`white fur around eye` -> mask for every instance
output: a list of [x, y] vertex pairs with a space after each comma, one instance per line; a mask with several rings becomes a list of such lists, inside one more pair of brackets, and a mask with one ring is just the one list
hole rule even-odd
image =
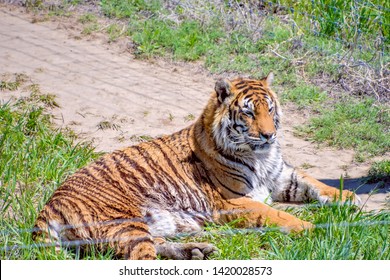
[[253, 110], [252, 110], [248, 108], [243, 108], [242, 111], [242, 113], [249, 117], [254, 118], [254, 114]]

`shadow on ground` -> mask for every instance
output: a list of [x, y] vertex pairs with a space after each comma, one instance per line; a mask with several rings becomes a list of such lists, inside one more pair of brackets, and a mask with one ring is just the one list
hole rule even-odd
[[[390, 178], [387, 179], [387, 180], [374, 183], [367, 183], [367, 177], [361, 177], [363, 178], [358, 178], [344, 179], [344, 189], [350, 190], [351, 191], [355, 191], [356, 195], [357, 194], [383, 193], [384, 194], [390, 192]], [[340, 180], [330, 179], [324, 179], [320, 180], [320, 181], [330, 186], [332, 186], [338, 188], [340, 187]]]

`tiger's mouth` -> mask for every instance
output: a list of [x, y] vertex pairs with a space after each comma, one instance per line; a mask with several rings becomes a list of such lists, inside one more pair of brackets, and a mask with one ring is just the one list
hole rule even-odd
[[274, 143], [270, 143], [266, 142], [261, 144], [249, 143], [249, 147], [250, 146], [252, 150], [265, 150], [269, 148], [270, 148], [270, 146]]

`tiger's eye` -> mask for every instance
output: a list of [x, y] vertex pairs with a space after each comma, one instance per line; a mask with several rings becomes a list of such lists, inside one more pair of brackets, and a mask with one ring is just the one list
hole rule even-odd
[[243, 109], [241, 112], [247, 116], [253, 119], [254, 119], [255, 116], [254, 115], [253, 111], [247, 109]]

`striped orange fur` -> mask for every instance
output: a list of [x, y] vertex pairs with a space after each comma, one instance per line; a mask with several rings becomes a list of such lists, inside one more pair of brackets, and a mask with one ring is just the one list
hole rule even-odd
[[[81, 245], [96, 244], [102, 249], [108, 247], [113, 248], [117, 257], [129, 259], [155, 259], [158, 253], [163, 257], [175, 259], [203, 259], [216, 250], [214, 246], [204, 243], [174, 243], [165, 241], [164, 237], [174, 236], [180, 233], [201, 231], [205, 222], [225, 223], [239, 218], [242, 227], [277, 225], [288, 231], [299, 231], [312, 228], [313, 224], [301, 220], [287, 213], [272, 208], [263, 201], [303, 201], [315, 199], [323, 203], [339, 198], [339, 191], [316, 180], [290, 166], [283, 161], [277, 137], [281, 113], [276, 94], [270, 88], [273, 77], [272, 72], [268, 77], [258, 80], [240, 78], [232, 80], [218, 80], [205, 110], [194, 124], [176, 133], [107, 154], [95, 162], [79, 170], [71, 176], [58, 188], [39, 214], [33, 235], [35, 240], [55, 243], [58, 248], [62, 245], [71, 244]], [[341, 199], [357, 199], [352, 192], [343, 191]]]

